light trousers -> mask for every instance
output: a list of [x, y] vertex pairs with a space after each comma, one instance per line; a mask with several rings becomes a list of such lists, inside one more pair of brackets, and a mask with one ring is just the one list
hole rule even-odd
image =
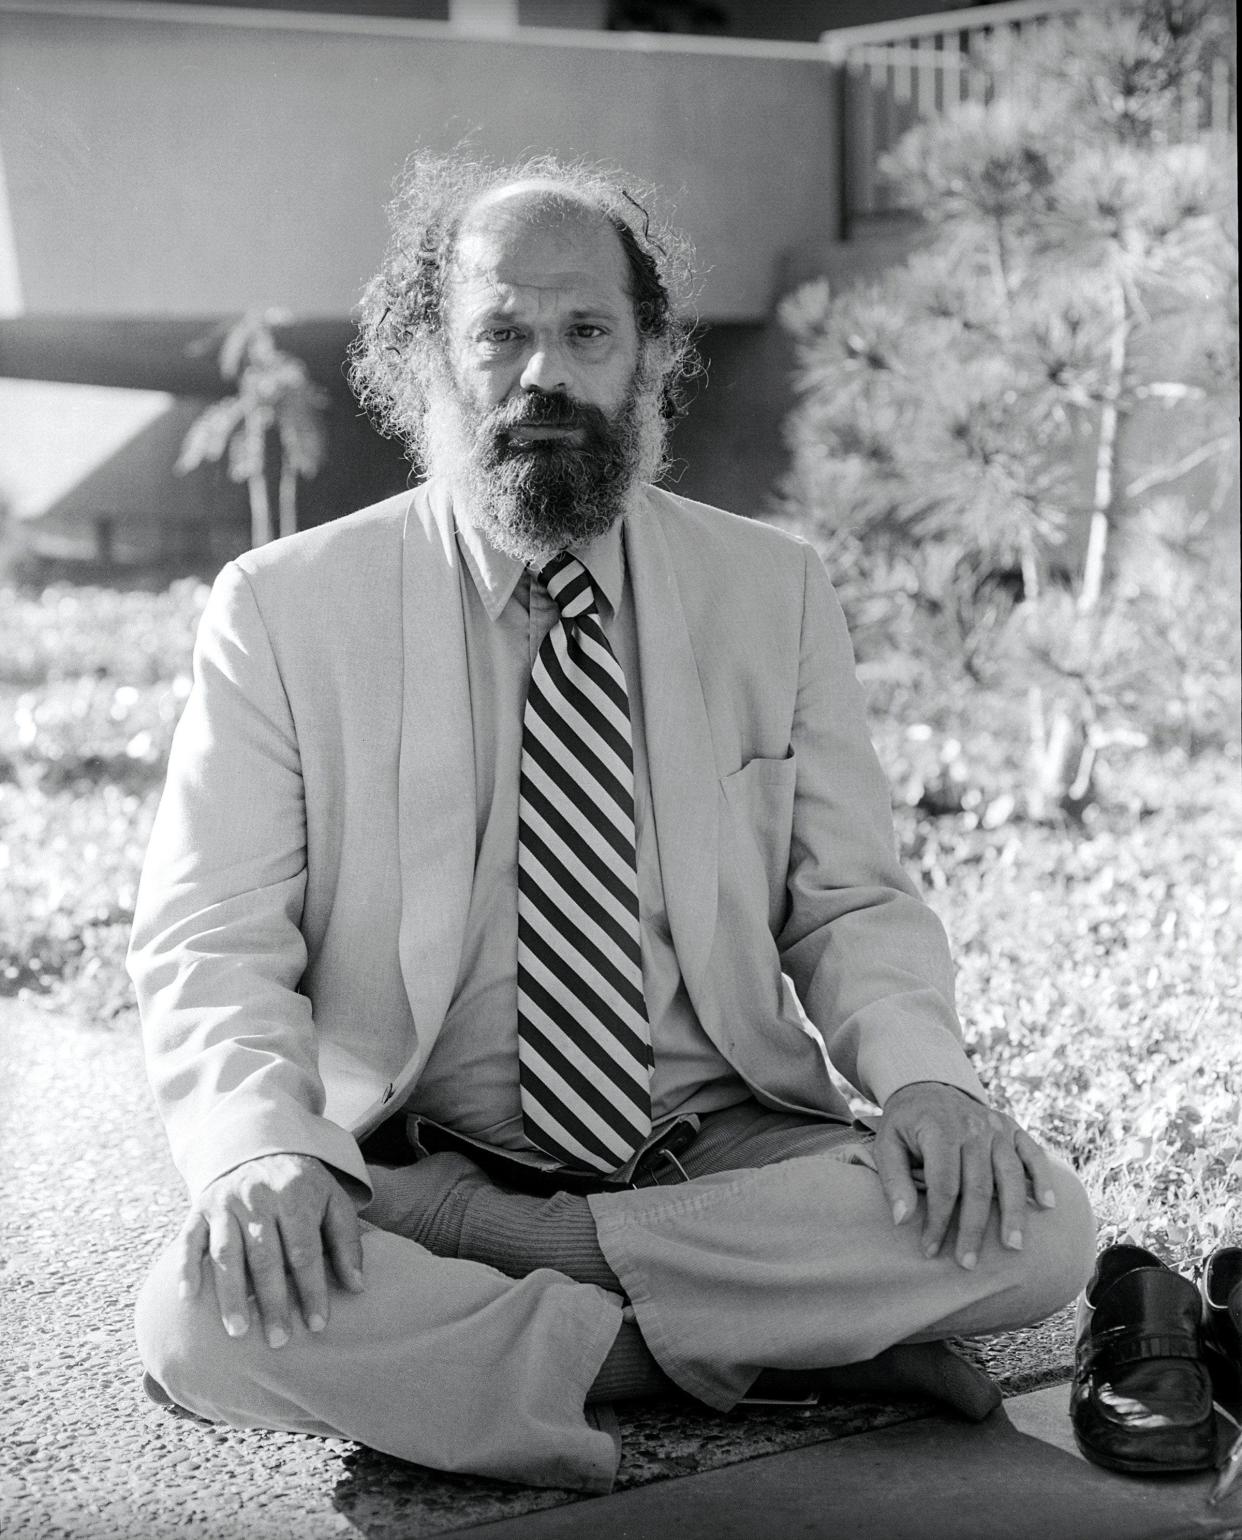
[[[311, 1335], [294, 1315], [289, 1344], [267, 1348], [255, 1311], [245, 1337], [226, 1336], [209, 1283], [194, 1300], [179, 1300], [173, 1250], [158, 1259], [139, 1299], [137, 1329], [144, 1365], [174, 1401], [203, 1417], [241, 1427], [272, 1427], [346, 1438], [434, 1468], [598, 1492], [611, 1487], [620, 1453], [612, 1421], [583, 1408], [586, 1395], [616, 1337], [628, 1302], [652, 1354], [667, 1376], [705, 1404], [725, 1411], [741, 1399], [761, 1369], [820, 1369], [870, 1358], [895, 1343], [1001, 1331], [1038, 1320], [1072, 1299], [1091, 1272], [1095, 1229], [1085, 1195], [1072, 1172], [1056, 1167], [1056, 1209], [1028, 1209], [1026, 1243], [1021, 1253], [1001, 1247], [994, 1212], [975, 1269], [963, 1270], [952, 1258], [952, 1235], [934, 1260], [919, 1249], [922, 1212], [895, 1228], [871, 1160], [869, 1142], [843, 1126], [788, 1117], [749, 1104], [707, 1117], [699, 1140], [682, 1159], [690, 1181], [586, 1198], [600, 1249], [623, 1293], [575, 1281], [549, 1265], [522, 1273], [530, 1260], [517, 1256], [504, 1272], [478, 1262], [436, 1255], [386, 1225], [402, 1223], [402, 1171], [376, 1170], [377, 1196], [363, 1234], [365, 1291], [334, 1294], [328, 1330]], [[531, 1255], [556, 1257], [554, 1235], [531, 1237]]]

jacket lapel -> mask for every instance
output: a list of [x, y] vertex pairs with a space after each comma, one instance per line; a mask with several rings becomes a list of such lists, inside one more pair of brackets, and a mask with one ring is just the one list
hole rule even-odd
[[716, 922], [718, 778], [706, 705], [668, 542], [656, 508], [645, 500], [626, 521], [627, 555], [634, 596], [649, 774], [669, 924], [682, 976], [693, 999], [702, 990]]
[[400, 964], [417, 1034], [417, 1050], [401, 1079], [407, 1083], [421, 1067], [441, 1027], [457, 977], [471, 888], [476, 837], [475, 777], [468, 674], [458, 570], [459, 556], [446, 489], [431, 484], [416, 491], [408, 509], [403, 542], [403, 697], [398, 779], [400, 801], [398, 815], [402, 902], [399, 936]]

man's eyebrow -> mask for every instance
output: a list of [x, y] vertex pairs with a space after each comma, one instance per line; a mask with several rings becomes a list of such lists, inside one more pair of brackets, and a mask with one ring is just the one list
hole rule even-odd
[[[469, 326], [485, 325], [493, 321], [514, 322], [520, 307], [519, 302], [514, 298], [506, 300], [491, 300], [467, 311], [465, 320]], [[621, 307], [602, 300], [597, 303], [575, 306], [565, 317], [570, 323], [586, 320], [606, 320], [615, 322], [623, 312]]]
[[621, 312], [618, 308], [602, 301], [600, 304], [579, 306], [570, 312], [568, 319], [574, 321], [603, 319], [616, 320]]

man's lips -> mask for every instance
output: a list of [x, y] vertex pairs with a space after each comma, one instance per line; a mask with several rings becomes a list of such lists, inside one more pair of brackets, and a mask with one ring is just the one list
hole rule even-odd
[[518, 425], [507, 430], [507, 435], [510, 440], [520, 443], [571, 438], [577, 439], [580, 435], [580, 430], [574, 427], [527, 425]]

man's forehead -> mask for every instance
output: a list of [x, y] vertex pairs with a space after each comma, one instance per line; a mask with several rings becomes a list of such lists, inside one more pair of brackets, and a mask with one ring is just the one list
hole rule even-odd
[[533, 221], [557, 216], [576, 215], [588, 221], [605, 224], [608, 219], [602, 208], [585, 193], [567, 184], [551, 178], [529, 177], [510, 182], [490, 189], [479, 196], [467, 210], [462, 222], [463, 231], [478, 221], [486, 223], [496, 220], [515, 219], [523, 221]]
[[559, 184], [534, 179], [505, 186], [484, 195], [465, 215], [455, 248], [452, 271], [454, 286], [473, 290], [496, 285], [542, 288], [583, 288], [628, 293], [628, 268], [616, 229], [605, 213], [588, 199]]

